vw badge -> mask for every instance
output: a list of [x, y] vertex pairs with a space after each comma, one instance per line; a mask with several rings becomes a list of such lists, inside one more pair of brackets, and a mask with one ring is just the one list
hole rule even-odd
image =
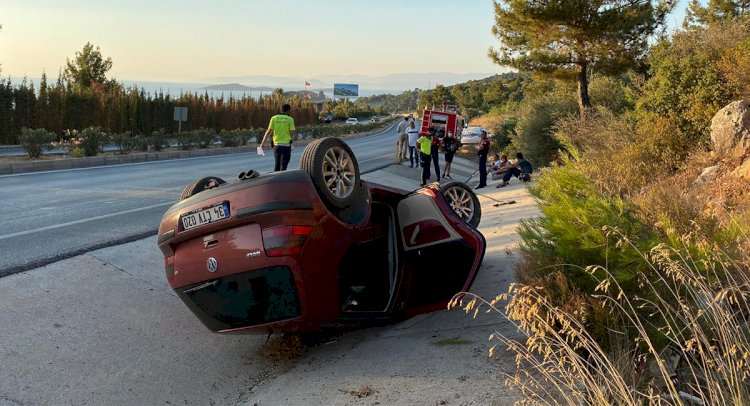
[[216, 259], [212, 257], [210, 257], [207, 261], [207, 270], [212, 273], [217, 271], [218, 267], [218, 263]]

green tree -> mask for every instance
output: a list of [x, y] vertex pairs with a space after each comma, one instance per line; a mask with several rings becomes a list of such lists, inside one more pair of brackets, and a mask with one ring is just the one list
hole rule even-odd
[[81, 88], [86, 89], [90, 88], [93, 82], [104, 84], [106, 81], [106, 74], [112, 67], [112, 62], [111, 58], [104, 59], [98, 46], [95, 48], [91, 43], [87, 42], [81, 52], [76, 52], [74, 60], [67, 59], [64, 74], [68, 78]]
[[724, 21], [731, 20], [735, 18], [747, 16], [750, 11], [750, 0], [709, 0], [705, 6], [701, 4], [698, 0], [691, 0], [686, 13], [685, 25], [710, 25], [720, 21]]
[[674, 0], [567, 0], [545, 1], [505, 0], [495, 3], [495, 24], [492, 30], [500, 42], [499, 47], [490, 49], [489, 56], [497, 64], [510, 66], [523, 71], [536, 72], [574, 80], [578, 83], [578, 105], [581, 115], [591, 106], [588, 91], [589, 74], [593, 68], [599, 73], [612, 74], [622, 73], [636, 64], [647, 48], [647, 39], [664, 21], [665, 15], [674, 7]]

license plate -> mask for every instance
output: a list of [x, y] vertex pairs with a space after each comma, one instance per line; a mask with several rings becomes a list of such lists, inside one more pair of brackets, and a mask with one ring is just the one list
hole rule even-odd
[[228, 202], [222, 202], [201, 210], [195, 211], [195, 212], [183, 215], [181, 219], [183, 230], [188, 230], [215, 222], [229, 217], [229, 207]]

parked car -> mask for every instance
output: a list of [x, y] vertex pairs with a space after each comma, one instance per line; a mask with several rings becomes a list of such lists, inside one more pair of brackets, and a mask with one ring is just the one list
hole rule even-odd
[[461, 144], [477, 144], [481, 142], [481, 132], [486, 130], [482, 127], [476, 126], [472, 126], [463, 129], [462, 131], [460, 140]]
[[357, 118], [349, 118], [346, 120], [346, 124], [358, 124], [359, 122]]
[[357, 160], [348, 145], [339, 138], [323, 138], [308, 145], [302, 154], [300, 169], [261, 175], [254, 171], [242, 172], [237, 180], [228, 182], [216, 177], [200, 178], [186, 187], [179, 202], [170, 207], [162, 218], [158, 234], [158, 245], [164, 256], [167, 282], [187, 306], [211, 331], [222, 333], [239, 332], [310, 332], [332, 327], [363, 326], [443, 309], [454, 294], [469, 289], [477, 273], [485, 252], [486, 240], [476, 228], [481, 218], [481, 208], [477, 196], [464, 183], [432, 184], [412, 192], [361, 180]]

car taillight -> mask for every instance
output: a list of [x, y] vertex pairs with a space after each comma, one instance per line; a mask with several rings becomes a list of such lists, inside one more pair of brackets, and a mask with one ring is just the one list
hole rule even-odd
[[165, 271], [167, 280], [171, 282], [174, 277], [174, 256], [170, 256], [165, 258]]
[[299, 255], [303, 246], [313, 227], [309, 226], [281, 226], [262, 230], [263, 243], [266, 255], [270, 256]]

